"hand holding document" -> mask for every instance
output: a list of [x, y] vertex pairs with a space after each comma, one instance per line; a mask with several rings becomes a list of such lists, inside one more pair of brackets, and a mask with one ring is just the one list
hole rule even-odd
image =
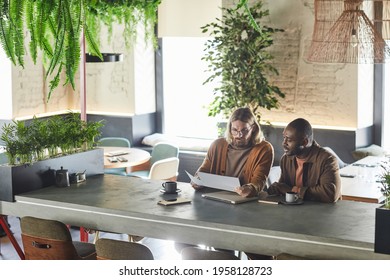
[[198, 172], [198, 178], [193, 176], [188, 172], [186, 171], [187, 174], [193, 183], [198, 185], [200, 186], [204, 186], [219, 189], [228, 191], [235, 192], [235, 188], [240, 186], [241, 185], [239, 179], [240, 178], [212, 174], [208, 173], [200, 172]]

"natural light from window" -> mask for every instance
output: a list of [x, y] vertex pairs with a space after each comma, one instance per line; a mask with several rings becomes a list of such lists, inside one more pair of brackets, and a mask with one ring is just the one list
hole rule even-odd
[[200, 59], [203, 55], [204, 45], [207, 39], [203, 37], [167, 37], [163, 39], [163, 74], [164, 94], [164, 120], [165, 126], [164, 133], [172, 135], [188, 137], [213, 139], [217, 138], [217, 118], [208, 117], [207, 105], [213, 100], [213, 86], [209, 84], [202, 85], [209, 75], [205, 70], [208, 65]]

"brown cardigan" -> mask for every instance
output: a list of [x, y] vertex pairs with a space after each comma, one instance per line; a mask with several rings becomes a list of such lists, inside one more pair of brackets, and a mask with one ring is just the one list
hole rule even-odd
[[[250, 184], [258, 194], [266, 185], [266, 181], [271, 167], [273, 163], [274, 155], [274, 150], [271, 144], [265, 140], [254, 146], [251, 150], [244, 167], [241, 179], [241, 184], [244, 185]], [[221, 175], [225, 175], [228, 150], [228, 144], [225, 138], [219, 138], [211, 144], [206, 157], [197, 172], [203, 172]]]
[[[341, 198], [341, 182], [339, 172], [339, 167], [336, 157], [329, 152], [321, 147], [314, 141], [308, 156], [307, 160], [304, 164], [303, 169], [303, 187], [301, 188], [300, 197], [302, 197], [306, 200], [312, 200], [331, 203], [335, 202]], [[282, 155], [280, 166], [281, 168], [281, 176], [278, 182], [273, 183], [266, 191], [270, 194], [284, 194], [292, 189], [295, 184], [296, 164], [295, 156], [290, 156]]]

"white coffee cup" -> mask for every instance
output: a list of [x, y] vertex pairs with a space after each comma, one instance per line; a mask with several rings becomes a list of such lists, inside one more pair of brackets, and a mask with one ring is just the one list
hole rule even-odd
[[299, 198], [299, 194], [294, 192], [286, 192], [286, 194], [285, 199], [287, 203], [292, 203], [296, 202]]

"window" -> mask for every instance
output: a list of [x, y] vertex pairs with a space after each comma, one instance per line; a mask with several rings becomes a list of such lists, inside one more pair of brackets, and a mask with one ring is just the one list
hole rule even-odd
[[164, 133], [178, 136], [213, 139], [217, 137], [217, 118], [208, 117], [208, 111], [207, 107], [213, 99], [213, 90], [214, 86], [209, 83], [206, 85], [202, 85], [209, 75], [206, 71], [207, 65], [201, 58], [203, 54], [204, 45], [207, 39], [203, 37], [163, 37], [163, 59], [164, 111], [165, 129]]

